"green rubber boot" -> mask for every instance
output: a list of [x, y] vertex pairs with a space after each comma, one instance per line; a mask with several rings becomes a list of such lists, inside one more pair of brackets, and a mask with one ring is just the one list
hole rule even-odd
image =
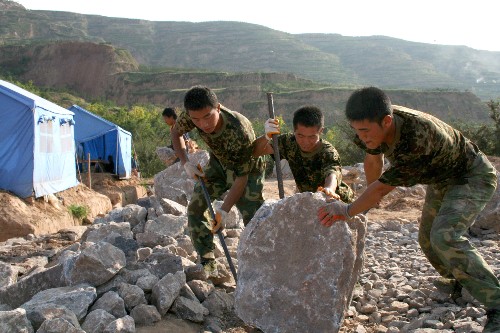
[[487, 311], [487, 321], [483, 330], [482, 333], [496, 333], [500, 332], [500, 310], [495, 309], [491, 309]]
[[462, 296], [462, 286], [456, 279], [440, 277], [433, 281], [433, 285], [441, 292], [451, 295], [451, 297], [454, 301], [460, 297]]

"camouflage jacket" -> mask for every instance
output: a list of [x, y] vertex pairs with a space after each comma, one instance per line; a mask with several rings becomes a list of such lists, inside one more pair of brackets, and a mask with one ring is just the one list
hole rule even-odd
[[348, 202], [352, 201], [353, 193], [347, 184], [342, 182], [342, 175], [340, 157], [336, 149], [328, 142], [320, 139], [321, 147], [312, 153], [306, 153], [301, 150], [293, 134], [282, 134], [278, 136], [278, 147], [281, 158], [287, 160], [295, 180], [297, 187], [300, 192], [315, 192], [319, 186], [324, 186], [324, 181], [330, 174], [334, 173], [337, 179], [338, 185], [336, 191], [341, 197], [342, 201]]
[[254, 142], [256, 138], [253, 130], [252, 125], [248, 119], [239, 113], [228, 109], [221, 106], [220, 115], [224, 121], [221, 129], [218, 133], [212, 134], [206, 133], [201, 130], [197, 129], [186, 111], [183, 111], [178, 117], [175, 125], [177, 130], [181, 134], [186, 133], [196, 128], [200, 136], [209, 148], [209, 152], [219, 161], [224, 168], [234, 171], [236, 176], [242, 176], [255, 172], [259, 173], [264, 172], [265, 166], [263, 157], [255, 158], [252, 155]]
[[476, 145], [462, 135], [462, 133], [435, 117], [426, 113], [394, 105], [393, 110], [396, 132], [394, 143], [390, 146], [384, 143], [378, 149], [368, 149], [357, 136], [354, 140], [356, 144], [370, 154], [383, 154], [390, 161], [390, 167], [383, 173], [379, 179], [382, 183], [394, 186], [412, 186], [416, 184], [465, 183], [463, 176], [472, 164], [479, 151]]

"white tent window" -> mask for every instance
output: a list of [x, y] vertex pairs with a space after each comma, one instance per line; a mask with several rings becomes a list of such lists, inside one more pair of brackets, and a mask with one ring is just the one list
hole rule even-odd
[[73, 137], [70, 123], [65, 123], [60, 126], [61, 136], [61, 147], [62, 153], [69, 152], [73, 151]]
[[40, 128], [40, 152], [45, 153], [52, 153], [54, 150], [54, 142], [53, 125], [53, 121], [47, 121], [39, 124]]

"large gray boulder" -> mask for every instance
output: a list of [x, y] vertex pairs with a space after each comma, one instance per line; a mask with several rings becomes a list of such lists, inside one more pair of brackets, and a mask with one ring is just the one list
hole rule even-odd
[[28, 314], [36, 312], [43, 312], [43, 309], [50, 305], [62, 307], [62, 306], [74, 313], [79, 321], [86, 316], [89, 306], [96, 300], [97, 296], [96, 291], [94, 287], [81, 284], [83, 285], [47, 289], [36, 294], [32, 299], [20, 306], [21, 308], [25, 309]]
[[16, 268], [11, 265], [4, 263], [0, 261], [0, 289], [4, 288], [13, 284], [17, 282], [17, 278], [18, 272]]
[[12, 332], [33, 333], [34, 330], [28, 319], [26, 315], [26, 309], [18, 308], [10, 311], [0, 311], [0, 332]]
[[47, 289], [59, 287], [68, 285], [64, 277], [63, 272], [63, 265], [57, 265], [45, 269], [4, 288], [0, 289], [0, 304], [4, 304], [9, 306], [12, 308], [16, 308], [31, 299], [37, 293]]
[[317, 221], [317, 209], [325, 203], [323, 194], [305, 192], [274, 202], [266, 202], [258, 211], [242, 233], [238, 249], [238, 282], [235, 294], [235, 307], [237, 315], [248, 324], [255, 326], [266, 332], [337, 332], [342, 325], [344, 314], [350, 303], [353, 289], [361, 271], [366, 227], [365, 216], [357, 217], [348, 222], [342, 221], [327, 229]]
[[[191, 198], [195, 182], [195, 180], [187, 176], [182, 165], [179, 163], [175, 163], [154, 176], [154, 188], [155, 194], [158, 199], [166, 198], [186, 206], [188, 202]], [[203, 168], [208, 163], [209, 157], [208, 151], [201, 150], [188, 155], [190, 161], [195, 164], [200, 164]]]
[[151, 303], [155, 305], [160, 315], [164, 316], [170, 308], [174, 301], [180, 294], [181, 289], [185, 285], [186, 281], [186, 277], [185, 272], [179, 271], [174, 274], [169, 273], [165, 276], [153, 287], [151, 299]]
[[74, 257], [70, 258], [63, 263], [64, 267], [64, 276], [69, 286], [83, 283], [87, 283], [93, 286], [98, 286], [108, 281], [119, 272], [121, 268], [125, 267], [126, 261], [126, 257], [122, 250], [106, 242], [102, 241], [85, 248], [79, 254]]
[[171, 165], [176, 161], [177, 157], [175, 153], [174, 149], [173, 149], [169, 147], [158, 147], [157, 146], [156, 151], [158, 157], [167, 167]]

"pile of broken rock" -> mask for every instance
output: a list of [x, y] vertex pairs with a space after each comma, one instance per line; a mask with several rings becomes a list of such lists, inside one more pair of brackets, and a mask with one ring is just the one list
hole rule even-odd
[[[186, 207], [193, 184], [182, 173], [182, 169], [177, 162], [155, 177], [155, 195], [140, 199], [137, 203], [114, 209], [104, 216], [95, 219], [91, 226], [68, 228], [54, 234], [10, 239], [0, 244], [0, 332], [139, 332], [173, 316], [182, 319], [182, 332], [258, 332], [257, 327], [265, 332], [290, 331], [297, 327], [322, 327], [315, 331], [336, 332], [479, 332], [484, 321], [484, 309], [464, 291], [456, 302], [434, 289], [431, 282], [437, 275], [418, 248], [418, 221], [406, 212], [395, 212], [393, 202], [385, 203], [367, 214], [370, 224], [364, 216], [350, 223], [340, 223], [331, 228], [322, 228], [311, 213], [324, 201], [320, 194], [304, 193], [277, 200], [268, 200], [245, 228], [239, 212], [233, 208], [223, 236], [238, 271], [238, 284], [229, 269], [220, 243], [215, 239], [218, 268], [216, 275], [206, 276], [188, 235]], [[476, 223], [472, 240], [496, 273], [500, 273], [498, 225], [498, 199], [493, 199]], [[423, 188], [396, 188], [394, 201], [405, 198], [422, 200]], [[203, 165], [208, 160], [208, 156], [201, 152], [189, 157]], [[165, 332], [160, 328], [146, 332]]]

